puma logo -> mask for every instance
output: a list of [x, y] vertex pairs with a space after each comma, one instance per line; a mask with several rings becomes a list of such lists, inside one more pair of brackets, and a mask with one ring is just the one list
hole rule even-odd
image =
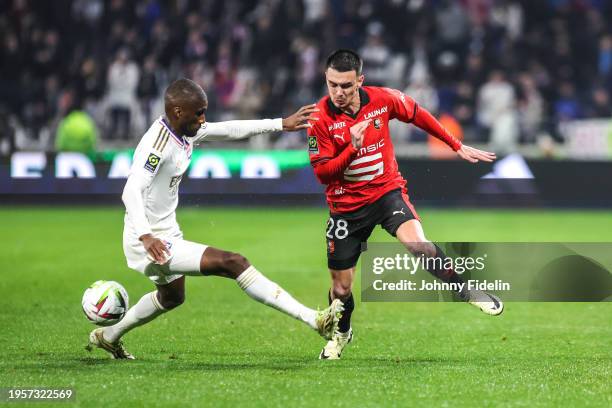
[[337, 138], [340, 139], [343, 143], [344, 141], [343, 135], [333, 135], [334, 138]]
[[403, 210], [402, 208], [401, 210], [399, 210], [393, 211], [392, 215], [400, 214], [405, 215], [404, 211]]

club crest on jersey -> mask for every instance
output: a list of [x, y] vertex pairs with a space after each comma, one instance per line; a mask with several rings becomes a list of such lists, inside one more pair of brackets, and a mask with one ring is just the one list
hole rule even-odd
[[381, 129], [382, 125], [382, 120], [379, 118], [377, 118], [373, 120], [373, 126], [377, 129]]
[[311, 153], [319, 153], [318, 144], [316, 136], [308, 136], [308, 151]]
[[155, 173], [156, 169], [158, 166], [160, 161], [160, 157], [153, 153], [150, 153], [144, 166], [145, 169], [152, 173]]

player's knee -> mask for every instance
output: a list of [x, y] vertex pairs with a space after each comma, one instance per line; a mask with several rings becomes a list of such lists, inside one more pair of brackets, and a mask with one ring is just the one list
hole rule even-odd
[[334, 297], [343, 300], [347, 298], [351, 293], [352, 289], [352, 282], [334, 281], [333, 284], [333, 289], [332, 287]]
[[223, 253], [223, 266], [232, 277], [237, 277], [245, 270], [250, 266], [250, 264], [246, 257], [238, 253], [228, 252]]

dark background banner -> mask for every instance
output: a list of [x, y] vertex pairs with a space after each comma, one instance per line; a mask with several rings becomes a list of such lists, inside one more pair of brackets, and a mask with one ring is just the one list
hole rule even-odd
[[[462, 205], [471, 206], [538, 207], [542, 206], [577, 207], [612, 207], [612, 166], [609, 162], [524, 160], [520, 158], [502, 159], [495, 165], [480, 163], [474, 166], [459, 160], [438, 160], [400, 159], [398, 163], [402, 173], [408, 181], [408, 190], [412, 200], [419, 205], [450, 206]], [[289, 204], [320, 205], [324, 203], [323, 188], [316, 180], [310, 166], [282, 168], [279, 178], [242, 178], [240, 174], [232, 172], [231, 177], [221, 179], [184, 177], [181, 185], [182, 203], [203, 204], [239, 203], [246, 199], [253, 204]], [[110, 163], [95, 164], [95, 178], [56, 178], [54, 165], [46, 167], [39, 178], [12, 178], [10, 164], [0, 164], [0, 202], [6, 204], [27, 203], [38, 204], [61, 203], [119, 203], [125, 178], [108, 178]]]

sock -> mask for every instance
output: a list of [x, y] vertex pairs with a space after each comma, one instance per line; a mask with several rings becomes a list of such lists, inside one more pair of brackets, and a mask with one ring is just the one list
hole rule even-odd
[[[352, 313], [354, 309], [354, 300], [352, 292], [347, 299], [343, 300], [344, 306], [344, 310], [340, 319], [338, 323], [338, 331], [342, 333], [348, 332], [351, 326], [350, 322]], [[328, 299], [330, 305], [332, 301], [331, 294], [331, 290], [328, 294]]]
[[114, 343], [120, 339], [126, 333], [134, 328], [142, 325], [151, 321], [166, 311], [161, 305], [157, 298], [157, 290], [146, 294], [133, 306], [128, 311], [121, 321], [114, 325], [105, 328], [103, 334], [104, 339], [112, 343]]
[[[431, 274], [444, 282], [449, 283], [464, 283], [463, 279], [451, 268], [444, 268], [444, 261], [446, 257], [445, 253], [443, 252], [441, 248], [434, 244], [436, 250], [435, 259], [441, 258], [441, 262], [439, 263], [442, 267], [438, 269], [438, 262], [432, 262], [435, 264], [433, 266], [427, 269]], [[467, 290], [465, 285], [463, 291], [458, 291], [457, 294], [463, 299], [467, 294]]]
[[316, 322], [316, 318], [317, 312], [301, 304], [277, 284], [271, 281], [262, 274], [253, 266], [249, 266], [236, 280], [240, 288], [249, 296], [255, 300], [285, 313], [305, 323], [314, 329], [317, 329]]

